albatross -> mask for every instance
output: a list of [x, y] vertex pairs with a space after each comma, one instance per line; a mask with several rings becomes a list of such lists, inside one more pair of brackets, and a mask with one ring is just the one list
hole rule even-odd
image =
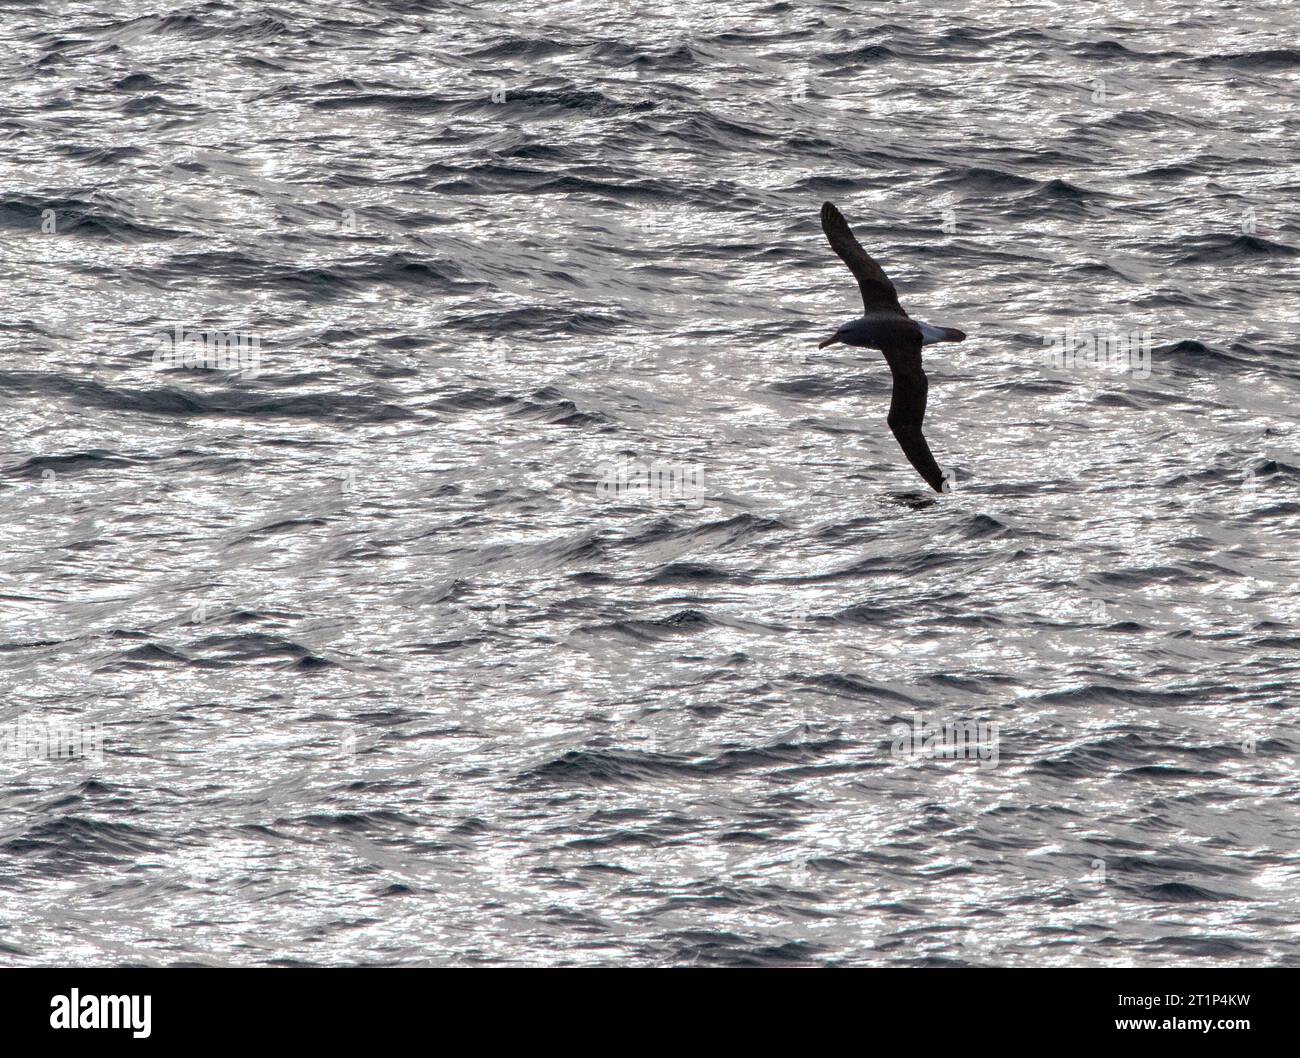
[[964, 341], [966, 334], [959, 329], [933, 326], [911, 319], [900, 305], [896, 289], [879, 264], [863, 250], [837, 206], [827, 201], [821, 208], [821, 225], [832, 248], [854, 275], [861, 293], [865, 314], [840, 326], [832, 336], [818, 344], [820, 349], [836, 343], [879, 350], [888, 362], [893, 378], [892, 395], [887, 423], [909, 462], [935, 491], [943, 492], [945, 475], [935, 460], [921, 430], [927, 402], [928, 380], [922, 366], [921, 347], [932, 343]]

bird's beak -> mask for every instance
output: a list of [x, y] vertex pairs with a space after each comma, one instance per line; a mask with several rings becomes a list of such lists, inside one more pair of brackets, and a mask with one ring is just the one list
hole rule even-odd
[[838, 332], [825, 340], [819, 343], [818, 348], [821, 349], [840, 341]]

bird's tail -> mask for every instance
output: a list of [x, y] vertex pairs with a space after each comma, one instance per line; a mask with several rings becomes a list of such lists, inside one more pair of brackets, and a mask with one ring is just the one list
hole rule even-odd
[[821, 349], [841, 341], [838, 332], [818, 344], [818, 348]]

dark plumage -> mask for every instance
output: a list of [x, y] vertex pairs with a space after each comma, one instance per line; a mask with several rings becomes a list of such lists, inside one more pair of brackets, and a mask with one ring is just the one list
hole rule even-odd
[[819, 349], [838, 342], [882, 351], [893, 375], [892, 397], [887, 423], [910, 463], [935, 491], [943, 491], [944, 475], [932, 454], [921, 430], [927, 403], [928, 379], [922, 367], [921, 346], [937, 342], [965, 340], [962, 330], [935, 327], [912, 320], [901, 307], [895, 287], [878, 264], [862, 249], [840, 211], [829, 201], [821, 209], [821, 224], [830, 244], [858, 281], [865, 315], [841, 326], [832, 336], [819, 344]]

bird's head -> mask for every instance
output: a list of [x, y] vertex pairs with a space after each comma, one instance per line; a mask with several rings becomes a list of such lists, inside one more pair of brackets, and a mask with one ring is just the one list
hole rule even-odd
[[821, 349], [838, 342], [842, 341], [842, 334], [843, 328], [840, 328], [832, 335], [819, 343], [818, 348]]
[[831, 336], [819, 343], [818, 349], [837, 343], [856, 344], [863, 344], [858, 340], [862, 337], [859, 333], [863, 321], [859, 319], [854, 319], [841, 324]]

